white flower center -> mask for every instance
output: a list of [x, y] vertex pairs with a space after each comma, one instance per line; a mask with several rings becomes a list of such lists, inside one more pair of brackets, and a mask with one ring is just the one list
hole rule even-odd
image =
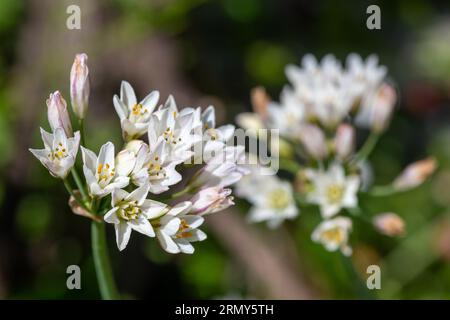
[[175, 237], [178, 238], [187, 238], [192, 236], [192, 232], [186, 230], [190, 229], [190, 226], [185, 219], [181, 219], [180, 226]]
[[163, 133], [163, 137], [167, 143], [174, 145], [180, 144], [182, 140], [181, 137], [177, 137], [174, 132], [169, 126]]
[[148, 168], [147, 170], [151, 180], [155, 180], [164, 178], [168, 175], [165, 172], [164, 168], [162, 166], [160, 161], [160, 157], [156, 155], [148, 164]]
[[129, 221], [132, 220], [136, 220], [142, 212], [142, 210], [137, 206], [137, 202], [135, 201], [129, 201], [127, 202], [123, 202], [119, 204], [119, 208], [117, 212], [118, 215], [121, 219]]
[[326, 199], [327, 199], [329, 203], [335, 204], [340, 202], [342, 200], [344, 193], [344, 188], [342, 185], [336, 184], [332, 184], [328, 186], [326, 190]]
[[130, 121], [134, 122], [135, 123], [139, 122], [143, 122], [147, 121], [150, 115], [148, 109], [143, 107], [142, 104], [138, 103], [140, 104], [135, 104], [132, 109], [130, 116]]
[[289, 205], [290, 201], [290, 199], [287, 193], [282, 189], [275, 189], [270, 192], [267, 198], [268, 206], [271, 208], [279, 210], [285, 209]]
[[329, 229], [322, 232], [321, 237], [324, 241], [325, 242], [331, 242], [339, 244], [343, 242], [344, 240], [345, 234], [343, 229], [341, 228], [336, 228]]
[[98, 183], [102, 188], [109, 184], [109, 183], [113, 178], [115, 175], [115, 168], [113, 168], [108, 164], [102, 164], [102, 163], [98, 165], [96, 174]]
[[67, 157], [68, 157], [68, 155], [66, 147], [60, 142], [56, 148], [48, 153], [48, 158], [52, 160], [53, 161], [59, 161]]

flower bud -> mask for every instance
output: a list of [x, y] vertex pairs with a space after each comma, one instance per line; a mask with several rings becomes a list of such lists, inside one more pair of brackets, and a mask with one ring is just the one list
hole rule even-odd
[[64, 131], [67, 137], [73, 137], [73, 132], [71, 123], [69, 115], [67, 110], [67, 106], [66, 102], [59, 91], [54, 91], [56, 92], [50, 94], [49, 98], [46, 100], [47, 108], [48, 120], [51, 128], [54, 133], [57, 128], [62, 128]]
[[137, 155], [138, 152], [142, 145], [145, 145], [145, 142], [141, 140], [132, 140], [126, 144], [125, 149], [130, 151]]
[[133, 169], [135, 165], [136, 161], [136, 156], [132, 151], [125, 149], [118, 153], [115, 159], [115, 165], [117, 174], [121, 176], [129, 176]]
[[403, 191], [416, 187], [423, 183], [435, 170], [437, 166], [436, 161], [432, 158], [428, 158], [423, 160], [415, 162], [407, 166], [399, 176], [394, 180], [393, 185], [395, 189]]
[[351, 155], [354, 150], [355, 140], [355, 132], [354, 127], [348, 124], [342, 124], [338, 127], [334, 141], [334, 145], [336, 156], [342, 160], [345, 159]]
[[306, 150], [311, 157], [315, 159], [322, 159], [328, 156], [328, 152], [325, 135], [322, 130], [318, 127], [314, 125], [306, 124], [300, 128], [300, 140], [304, 146]]
[[372, 101], [372, 105], [371, 126], [374, 131], [379, 132], [384, 131], [388, 125], [390, 121], [391, 116], [393, 112], [396, 101], [396, 93], [393, 87], [387, 84], [383, 84], [378, 90], [374, 96]]
[[79, 119], [84, 119], [87, 111], [90, 90], [89, 77], [89, 70], [87, 64], [88, 56], [83, 53], [81, 54], [77, 54], [73, 63], [70, 75], [70, 86], [71, 102], [73, 110]]
[[384, 213], [378, 215], [374, 217], [373, 222], [374, 227], [381, 233], [390, 236], [402, 236], [405, 232], [405, 225], [404, 221], [401, 217], [394, 213]]
[[263, 87], [256, 87], [251, 90], [251, 100], [254, 112], [261, 116], [261, 118], [265, 119], [267, 117], [267, 113], [268, 105], [271, 100], [266, 91]]

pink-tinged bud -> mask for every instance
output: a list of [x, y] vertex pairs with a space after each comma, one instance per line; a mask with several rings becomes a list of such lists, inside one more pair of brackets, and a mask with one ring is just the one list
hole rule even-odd
[[81, 54], [77, 54], [73, 63], [70, 75], [70, 86], [71, 102], [73, 110], [79, 119], [84, 119], [87, 111], [90, 91], [89, 74], [89, 70], [87, 64], [88, 56], [83, 53]]
[[256, 87], [251, 90], [251, 100], [254, 112], [260, 115], [262, 119], [266, 119], [267, 115], [267, 113], [268, 105], [271, 100], [266, 91], [263, 87]]
[[381, 233], [390, 236], [399, 236], [404, 235], [405, 231], [405, 222], [401, 217], [394, 213], [383, 213], [374, 217], [373, 222], [374, 227]]
[[63, 128], [67, 137], [73, 137], [73, 132], [71, 123], [69, 115], [67, 110], [67, 106], [66, 102], [59, 91], [54, 91], [56, 92], [50, 94], [49, 98], [46, 100], [47, 108], [48, 120], [51, 128], [54, 133], [57, 128]]
[[436, 170], [437, 166], [436, 160], [432, 158], [428, 158], [413, 163], [407, 166], [399, 176], [394, 180], [393, 185], [395, 189], [403, 191], [413, 188], [421, 184]]
[[376, 93], [372, 101], [372, 106], [371, 125], [372, 129], [376, 132], [381, 132], [385, 130], [389, 123], [393, 112], [396, 101], [396, 91], [392, 86], [387, 84], [382, 84]]
[[233, 198], [231, 195], [231, 189], [225, 188], [215, 187], [212, 187], [201, 190], [191, 199], [192, 205], [192, 214], [198, 215], [202, 216], [203, 215], [209, 214], [221, 211], [227, 208], [232, 205], [234, 205]]
[[334, 143], [335, 152], [338, 158], [342, 160], [347, 158], [353, 153], [355, 144], [355, 132], [354, 127], [348, 124], [342, 124], [338, 127], [335, 138]]
[[300, 129], [300, 140], [307, 152], [312, 158], [317, 159], [322, 159], [328, 156], [328, 150], [325, 136], [322, 130], [317, 126], [308, 124], [304, 124]]

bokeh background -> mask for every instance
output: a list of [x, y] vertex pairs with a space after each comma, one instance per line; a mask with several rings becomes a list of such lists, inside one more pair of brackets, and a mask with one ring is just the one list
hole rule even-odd
[[[367, 265], [378, 264], [382, 266], [382, 290], [369, 291], [349, 272], [338, 253], [330, 253], [310, 241], [310, 233], [319, 220], [317, 214], [303, 212], [299, 218], [272, 232], [263, 225], [247, 225], [244, 221], [247, 204], [241, 201], [231, 210], [211, 217], [206, 228], [210, 240], [197, 244], [194, 256], [172, 256], [164, 253], [155, 242], [135, 234], [127, 250], [121, 254], [115, 249], [113, 227], [108, 230], [115, 275], [121, 292], [128, 298], [377, 298], [449, 299], [450, 293], [450, 4], [443, 1], [407, 0], [400, 1], [204, 0], [69, 0], [1, 0], [0, 5], [0, 299], [74, 299], [99, 298], [90, 248], [88, 220], [70, 213], [64, 188], [26, 150], [40, 145], [39, 126], [47, 128], [45, 100], [50, 92], [59, 90], [69, 98], [69, 72], [75, 53], [88, 53], [91, 78], [91, 102], [87, 125], [88, 145], [95, 150], [107, 139], [120, 144], [120, 126], [112, 104], [112, 95], [118, 91], [122, 78], [131, 82], [141, 96], [154, 89], [160, 90], [162, 99], [173, 93], [179, 105], [216, 105], [219, 122], [233, 122], [237, 113], [250, 110], [249, 92], [252, 87], [262, 84], [275, 99], [285, 83], [284, 65], [298, 62], [306, 52], [321, 57], [330, 52], [343, 60], [351, 51], [365, 56], [376, 53], [399, 88], [401, 101], [391, 126], [371, 157], [377, 183], [387, 183], [408, 163], [432, 154], [439, 162], [439, 170], [428, 183], [413, 191], [380, 199], [363, 199], [363, 211], [369, 215], [382, 211], [396, 211], [407, 223], [407, 235], [397, 240], [381, 236], [368, 225], [356, 225], [351, 240], [355, 244], [352, 262], [363, 281]], [[66, 267], [72, 264], [80, 265], [82, 272], [82, 290], [69, 291], [66, 287]], [[366, 9], [371, 3], [381, 6], [382, 30], [368, 30]], [[68, 30], [66, 7], [72, 4], [80, 5], [82, 15], [81, 30]]]

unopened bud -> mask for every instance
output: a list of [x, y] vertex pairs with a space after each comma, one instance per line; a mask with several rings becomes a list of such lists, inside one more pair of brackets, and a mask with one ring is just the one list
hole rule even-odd
[[355, 144], [355, 132], [354, 127], [348, 124], [342, 124], [338, 127], [335, 138], [334, 143], [335, 152], [338, 158], [342, 159], [346, 159], [353, 153]]
[[258, 114], [264, 119], [267, 117], [267, 113], [268, 105], [271, 100], [266, 91], [263, 87], [256, 87], [251, 90], [251, 100], [254, 112]]
[[400, 190], [407, 190], [418, 186], [424, 182], [435, 170], [437, 166], [436, 161], [432, 158], [428, 158], [413, 163], [407, 166], [399, 176], [394, 180], [393, 185], [395, 189]]
[[371, 125], [373, 130], [377, 132], [384, 131], [388, 125], [393, 112], [396, 101], [396, 94], [395, 90], [392, 86], [387, 84], [382, 84], [374, 96], [371, 102], [372, 104]]
[[379, 232], [388, 236], [402, 236], [405, 232], [405, 225], [404, 221], [401, 217], [394, 213], [384, 213], [378, 215], [373, 218], [373, 224]]
[[88, 57], [85, 53], [76, 55], [70, 74], [70, 86], [71, 102], [73, 110], [79, 119], [84, 119], [87, 111], [90, 91], [89, 74], [89, 70], [87, 65], [87, 61]]
[[59, 91], [54, 91], [56, 92], [50, 94], [49, 98], [46, 100], [47, 108], [48, 120], [51, 128], [54, 133], [57, 128], [62, 128], [64, 131], [67, 137], [73, 137], [73, 132], [71, 123], [69, 115], [67, 110], [67, 106], [66, 102]]
[[304, 124], [300, 129], [300, 140], [304, 146], [306, 150], [311, 157], [315, 159], [322, 159], [328, 156], [328, 150], [325, 136], [322, 130], [317, 126], [308, 124]]

